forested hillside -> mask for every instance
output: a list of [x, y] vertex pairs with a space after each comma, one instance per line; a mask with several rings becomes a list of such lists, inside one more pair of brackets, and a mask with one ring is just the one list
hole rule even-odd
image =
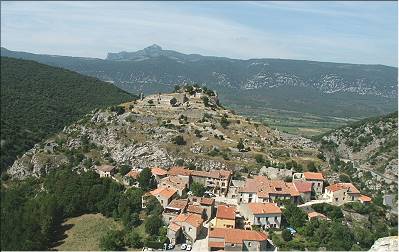
[[45, 65], [32, 61], [1, 57], [1, 167], [2, 171], [12, 164], [15, 158], [30, 148], [36, 143], [50, 134], [60, 131], [65, 126], [71, 123], [94, 109], [124, 102], [135, 98], [135, 96], [123, 91], [111, 84], [67, 70]]

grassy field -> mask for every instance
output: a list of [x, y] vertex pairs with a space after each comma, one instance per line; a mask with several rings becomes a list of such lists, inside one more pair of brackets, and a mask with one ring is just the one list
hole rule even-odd
[[259, 121], [263, 122], [272, 128], [276, 128], [281, 131], [306, 137], [310, 137], [325, 133], [330, 130], [350, 123], [357, 120], [359, 118], [342, 118], [323, 116], [317, 116], [312, 114], [290, 111], [265, 108], [261, 109], [257, 108], [241, 108], [235, 107], [236, 111], [242, 115], [246, 115]]
[[63, 233], [61, 238], [55, 245], [52, 249], [59, 250], [63, 250], [72, 251], [83, 250], [87, 251], [100, 250], [99, 245], [100, 238], [109, 230], [122, 229], [122, 224], [117, 222], [110, 218], [107, 218], [100, 214], [86, 214], [81, 216], [69, 219], [65, 222], [63, 224], [60, 231]]

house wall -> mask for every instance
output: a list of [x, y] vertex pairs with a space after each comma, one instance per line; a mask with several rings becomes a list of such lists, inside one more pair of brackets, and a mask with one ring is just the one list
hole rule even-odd
[[167, 232], [167, 236], [169, 239], [171, 244], [176, 244], [178, 238], [181, 231], [180, 230], [176, 232], [170, 229], [169, 228]]
[[323, 193], [323, 181], [319, 180], [305, 180], [312, 183], [312, 188], [314, 191], [316, 195], [322, 195]]
[[252, 202], [258, 202], [258, 197], [256, 193], [245, 193], [241, 192], [240, 194], [240, 198], [238, 199], [238, 203], [240, 204], [244, 203], [244, 204]]
[[235, 243], [237, 244], [231, 243], [225, 243], [225, 250], [228, 251], [243, 251], [243, 244], [237, 243], [239, 244]]
[[243, 243], [243, 250], [250, 251], [261, 251], [266, 250], [261, 248], [263, 247], [265, 247], [260, 244], [263, 242], [255, 241], [248, 241], [244, 240]]
[[302, 199], [304, 203], [309, 202], [311, 199], [311, 192], [307, 192], [305, 193], [300, 193]]
[[347, 189], [343, 189], [341, 190], [337, 190], [339, 191], [332, 192], [328, 190], [326, 190], [325, 194], [326, 196], [332, 204], [337, 205], [341, 205], [347, 202], [346, 193]]
[[[244, 216], [246, 220], [248, 220], [251, 224], [252, 225], [256, 225], [264, 227], [262, 228], [267, 228], [266, 225], [268, 225], [272, 227], [280, 228], [281, 220], [281, 214], [253, 214], [250, 210], [247, 205], [241, 205], [240, 208], [240, 214]], [[258, 219], [259, 216], [259, 221]], [[277, 219], [274, 218], [276, 217]]]
[[235, 228], [235, 220], [224, 219], [220, 218], [216, 218], [216, 220], [215, 227], [218, 228]]
[[180, 223], [182, 224], [182, 228], [186, 234], [190, 236], [193, 242], [197, 239], [198, 234], [200, 233], [201, 227], [201, 226], [197, 228], [187, 223]]

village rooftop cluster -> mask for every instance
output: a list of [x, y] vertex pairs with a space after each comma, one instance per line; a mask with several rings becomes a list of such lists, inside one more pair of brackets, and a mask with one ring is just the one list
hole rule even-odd
[[[363, 194], [351, 183], [336, 183], [325, 187], [325, 176], [319, 172], [313, 172], [293, 173], [291, 182], [275, 179], [270, 179], [265, 176], [253, 176], [244, 180], [233, 180], [232, 171], [222, 170], [196, 171], [181, 167], [172, 167], [168, 170], [157, 167], [152, 167], [151, 172], [154, 180], [157, 184], [157, 188], [146, 193], [142, 199], [142, 208], [145, 208], [149, 197], [155, 196], [163, 208], [162, 218], [168, 229], [167, 236], [171, 244], [169, 248], [180, 245], [182, 249], [190, 250], [194, 248], [201, 250], [207, 249], [211, 251], [218, 250], [243, 250], [256, 251], [273, 250], [274, 246], [267, 233], [269, 229], [280, 229], [284, 204], [290, 202], [302, 209], [308, 214], [308, 219], [319, 218], [325, 220], [329, 220], [324, 214], [312, 211], [311, 204], [326, 203], [339, 206], [349, 202], [357, 201], [363, 204], [369, 204], [372, 199]], [[142, 169], [133, 169], [124, 176], [123, 183], [127, 186], [138, 187], [136, 180]], [[110, 165], [96, 166], [96, 170], [101, 177], [115, 178], [115, 167]], [[192, 183], [200, 183], [207, 189], [203, 197], [194, 196], [190, 190]], [[201, 235], [205, 236], [207, 243], [203, 244], [204, 238], [200, 245], [198, 239]], [[291, 232], [295, 233], [294, 228], [289, 228]]]

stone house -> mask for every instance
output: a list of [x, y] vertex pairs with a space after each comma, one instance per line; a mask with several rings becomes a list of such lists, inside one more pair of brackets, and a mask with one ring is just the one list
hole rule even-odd
[[167, 171], [161, 168], [157, 167], [153, 167], [152, 169], [151, 167], [151, 172], [158, 184], [160, 181], [160, 180], [166, 177], [167, 177], [168, 174]]
[[165, 223], [169, 225], [170, 221], [180, 214], [184, 213], [187, 208], [188, 204], [188, 199], [173, 199], [164, 209], [162, 213], [162, 217]]
[[348, 202], [358, 201], [360, 196], [360, 192], [359, 191], [352, 183], [337, 183], [329, 186], [325, 188], [324, 198], [328, 200], [331, 203], [335, 205], [340, 205], [344, 204]]
[[187, 180], [179, 176], [167, 176], [169, 177], [162, 178], [159, 182], [158, 187], [173, 188], [177, 190], [179, 196], [182, 196], [184, 191], [188, 190], [188, 184]]
[[139, 170], [133, 170], [133, 169], [127, 173], [123, 178], [123, 182], [125, 185], [132, 186], [138, 188], [139, 186], [139, 184], [137, 180], [139, 175], [141, 171]]
[[112, 177], [115, 173], [115, 167], [111, 165], [103, 165], [99, 166], [95, 166], [96, 170], [96, 171], [100, 176], [101, 177]]
[[223, 170], [211, 170], [209, 171], [193, 171], [192, 170], [191, 175], [193, 182], [195, 182], [203, 184], [208, 190], [217, 195], [226, 195], [229, 189], [230, 182], [232, 174], [232, 172], [231, 171]]
[[246, 204], [240, 204], [240, 213], [245, 219], [245, 224], [250, 226], [254, 225], [259, 226], [263, 229], [276, 228], [280, 228], [282, 211], [275, 203], [250, 203]]
[[198, 205], [205, 209], [205, 220], [209, 220], [210, 219], [214, 216], [215, 208], [215, 199], [211, 198], [199, 197], [195, 196], [191, 196], [189, 197], [190, 203], [188, 204], [194, 205]]
[[146, 204], [149, 197], [152, 196], [156, 197], [157, 199], [160, 203], [163, 208], [166, 208], [171, 201], [176, 197], [177, 197], [177, 190], [176, 190], [172, 188], [158, 188], [154, 190], [147, 193], [142, 196], [142, 208], [146, 208]]
[[210, 224], [213, 228], [235, 228], [236, 216], [236, 208], [223, 205], [219, 205], [217, 208], [216, 219], [215, 217], [215, 222]]
[[227, 196], [228, 198], [235, 199], [239, 198], [239, 189], [245, 185], [245, 181], [243, 180], [231, 180], [230, 185]]
[[313, 219], [328, 220], [328, 218], [323, 214], [313, 211], [314, 212], [309, 212], [308, 215], [308, 219], [309, 221]]
[[316, 197], [317, 196], [321, 196], [323, 193], [323, 184], [325, 179], [324, 178], [323, 174], [318, 172], [305, 172], [303, 173], [294, 173], [293, 178], [293, 182], [300, 181], [304, 181], [311, 182], [312, 184], [312, 189], [314, 192]]
[[250, 230], [235, 229], [223, 228], [214, 228], [209, 230], [208, 247], [209, 251], [217, 251], [221, 250], [230, 251], [269, 251], [274, 249], [268, 241], [268, 235], [262, 232]]
[[270, 180], [264, 176], [255, 176], [251, 179], [247, 179], [245, 182], [245, 185], [238, 190], [240, 196], [237, 200], [239, 204], [244, 204], [254, 202], [269, 202], [280, 203], [281, 200], [290, 200], [293, 204], [298, 204], [299, 202], [300, 193], [298, 191], [295, 187], [293, 183], [285, 182], [281, 180]]
[[186, 182], [189, 186], [191, 183], [191, 173], [192, 171], [183, 167], [175, 166], [177, 167], [173, 167], [168, 170], [168, 175], [171, 176], [175, 176], [180, 178]]
[[311, 182], [303, 181], [295, 181], [293, 183], [295, 187], [300, 194], [301, 198], [304, 204], [305, 203], [311, 201], [312, 184]]
[[199, 235], [203, 227], [203, 220], [201, 216], [197, 214], [188, 213], [184, 213], [177, 216], [169, 222], [167, 233], [167, 236], [172, 244], [183, 243], [183, 242], [191, 244], [195, 242]]

